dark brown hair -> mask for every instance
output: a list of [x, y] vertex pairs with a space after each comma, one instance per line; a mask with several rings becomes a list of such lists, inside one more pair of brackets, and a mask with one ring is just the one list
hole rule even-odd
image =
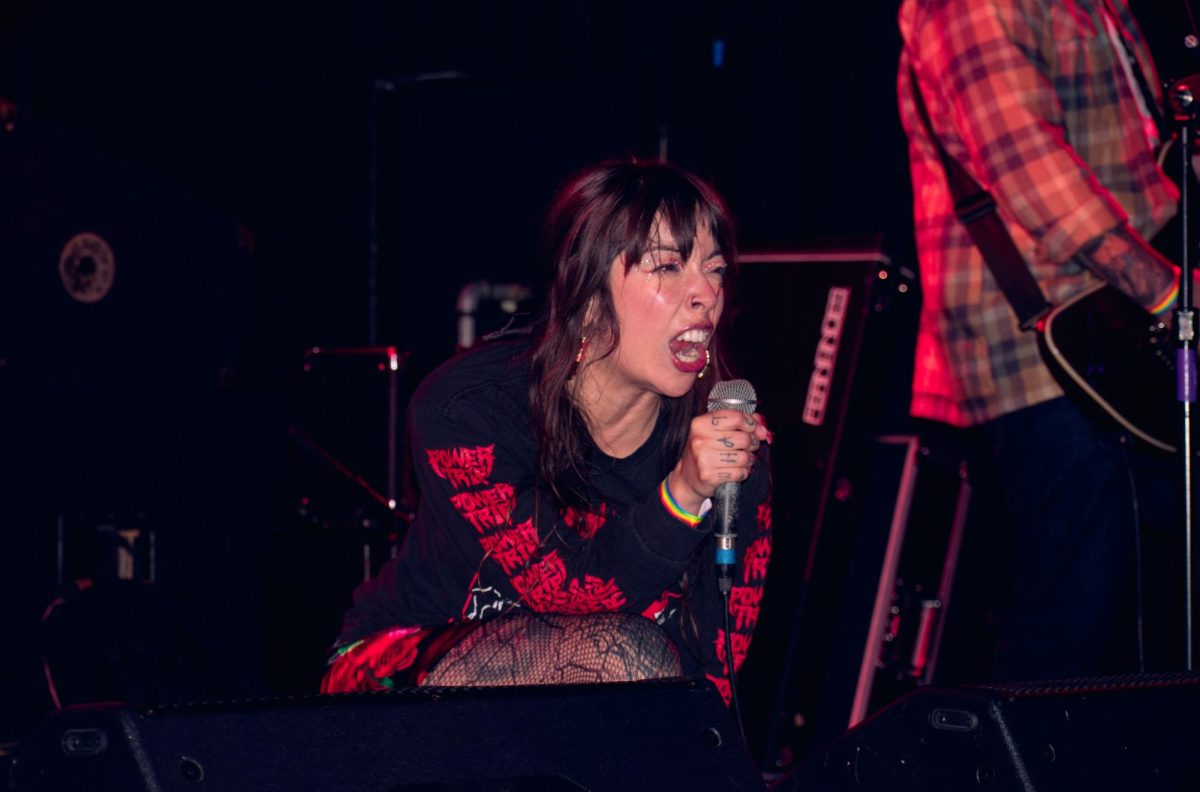
[[[736, 257], [732, 218], [722, 197], [703, 180], [679, 168], [662, 163], [624, 160], [606, 162], [584, 169], [565, 184], [551, 204], [544, 226], [540, 259], [543, 308], [534, 328], [530, 404], [538, 451], [539, 484], [548, 488], [561, 506], [585, 506], [588, 476], [583, 459], [588, 438], [586, 422], [572, 400], [568, 385], [575, 368], [589, 305], [595, 305], [588, 337], [606, 339], [610, 346], [595, 352], [609, 355], [619, 342], [619, 330], [609, 286], [610, 265], [619, 258], [629, 270], [649, 247], [656, 220], [662, 219], [685, 259], [689, 256], [699, 222], [707, 225], [730, 267], [723, 284], [727, 292], [731, 284]], [[722, 377], [726, 368], [719, 327], [710, 343], [711, 369], [689, 393], [679, 398], [664, 397], [667, 426], [666, 448], [672, 463], [682, 450], [691, 419], [704, 410], [711, 384]]]

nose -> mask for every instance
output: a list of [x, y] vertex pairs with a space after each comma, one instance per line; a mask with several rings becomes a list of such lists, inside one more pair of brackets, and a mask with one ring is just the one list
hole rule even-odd
[[689, 298], [691, 307], [700, 310], [707, 311], [712, 309], [717, 303], [721, 288], [720, 278], [701, 271], [693, 271], [689, 281]]

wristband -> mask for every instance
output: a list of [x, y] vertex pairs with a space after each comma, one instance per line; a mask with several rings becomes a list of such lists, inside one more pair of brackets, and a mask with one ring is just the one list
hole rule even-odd
[[1178, 299], [1179, 289], [1179, 284], [1177, 280], [1170, 291], [1157, 303], [1148, 310], [1155, 316], [1160, 316], [1173, 306]]
[[702, 516], [693, 514], [680, 507], [673, 497], [669, 489], [666, 478], [665, 477], [660, 486], [660, 497], [663, 505], [669, 513], [689, 526], [694, 527], [701, 522]]

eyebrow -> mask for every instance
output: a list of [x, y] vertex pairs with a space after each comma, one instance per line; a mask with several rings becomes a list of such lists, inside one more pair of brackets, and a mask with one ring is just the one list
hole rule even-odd
[[[681, 248], [673, 246], [656, 244], [652, 244], [646, 250], [647, 253], [658, 251], [663, 252], [670, 252], [682, 254]], [[719, 247], [715, 247], [713, 251], [703, 260], [708, 261], [724, 255], [723, 251]]]

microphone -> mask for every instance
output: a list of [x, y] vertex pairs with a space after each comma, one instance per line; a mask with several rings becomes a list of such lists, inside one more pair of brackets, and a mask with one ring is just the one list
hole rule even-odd
[[[739, 483], [730, 481], [718, 485], [715, 494], [716, 520], [716, 559], [719, 587], [722, 592], [728, 592], [732, 584], [733, 569], [736, 562], [735, 551], [736, 533], [732, 530], [736, 520]], [[755, 412], [757, 405], [757, 398], [754, 388], [746, 379], [722, 381], [715, 383], [709, 395], [708, 412], [724, 409], [734, 409], [749, 415]]]

